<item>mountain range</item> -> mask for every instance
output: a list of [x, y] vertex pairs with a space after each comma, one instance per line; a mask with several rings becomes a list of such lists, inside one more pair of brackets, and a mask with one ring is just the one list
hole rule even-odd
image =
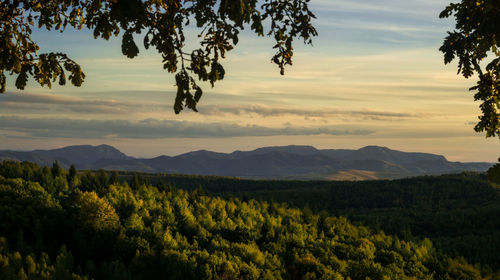
[[486, 171], [494, 163], [478, 162], [450, 162], [444, 156], [435, 154], [397, 151], [386, 147], [374, 146], [367, 146], [357, 150], [339, 149], [317, 149], [311, 146], [291, 146], [265, 147], [250, 151], [235, 151], [231, 153], [220, 153], [203, 150], [196, 151], [174, 156], [161, 156], [153, 158], [137, 158], [128, 156], [112, 146], [106, 145], [93, 146], [87, 145], [79, 145], [50, 150], [18, 151], [0, 151], [0, 161], [5, 160], [27, 161], [50, 166], [57, 160], [61, 166], [68, 168], [73, 163], [79, 170], [93, 170], [100, 169], [144, 172], [228, 176], [245, 178], [266, 179], [301, 179], [310, 180], [315, 179], [344, 180], [387, 179], [407, 177], [421, 175], [430, 175], [468, 171]]

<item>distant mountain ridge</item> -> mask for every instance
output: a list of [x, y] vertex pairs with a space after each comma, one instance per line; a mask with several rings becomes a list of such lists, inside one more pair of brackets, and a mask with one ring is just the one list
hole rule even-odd
[[136, 158], [128, 156], [111, 146], [107, 145], [92, 146], [88, 145], [81, 145], [49, 150], [36, 150], [27, 152], [11, 151], [0, 151], [0, 160], [30, 161], [42, 165], [51, 165], [56, 160], [66, 168], [73, 164], [79, 169], [97, 169], [165, 173], [227, 176], [247, 178], [278, 179], [328, 179], [357, 180], [379, 178], [397, 178], [429, 174], [436, 174], [453, 173], [465, 171], [485, 171], [494, 164], [477, 162], [473, 163], [450, 162], [444, 156], [426, 153], [404, 152], [378, 146], [367, 146], [357, 150], [339, 149], [317, 149], [311, 146], [299, 146], [295, 145], [259, 148], [251, 151], [235, 151], [231, 153], [220, 153], [203, 150], [195, 151], [175, 156], [163, 156], [147, 159]]

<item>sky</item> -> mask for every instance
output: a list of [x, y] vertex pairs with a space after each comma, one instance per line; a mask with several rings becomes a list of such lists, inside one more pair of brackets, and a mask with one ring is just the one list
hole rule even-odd
[[81, 65], [87, 77], [81, 87], [70, 86], [43, 88], [31, 81], [25, 91], [15, 90], [13, 77], [8, 79], [7, 92], [0, 96], [0, 149], [22, 150], [45, 149], [84, 144], [110, 144], [131, 156], [142, 157], [177, 154], [202, 149], [223, 152], [254, 149], [262, 146], [310, 145], [323, 149], [356, 149], [369, 145], [377, 145], [403, 151], [441, 154], [453, 161], [496, 161], [500, 153], [500, 140], [473, 131], [480, 110], [469, 89], [476, 81], [456, 75], [456, 63], [444, 65], [442, 54], [438, 50], [448, 30], [453, 30], [453, 20], [437, 18], [440, 12], [450, 1], [422, 0], [409, 1], [395, 0], [311, 0], [311, 9], [318, 18], [313, 22], [320, 35], [314, 39], [313, 46], [295, 45], [294, 66], [286, 68], [286, 75], [280, 76], [278, 68], [269, 61], [274, 52], [272, 39], [259, 37], [247, 31], [241, 33], [239, 43], [223, 62], [227, 76], [213, 87], [202, 83], [204, 94], [198, 106], [199, 113], [185, 111], [177, 115], [172, 111], [176, 88], [173, 76], [162, 69], [160, 54], [141, 48], [140, 56], [131, 60], [121, 54], [120, 39], [94, 40], [90, 31], [67, 31], [63, 33], [36, 30], [32, 36], [39, 44], [42, 52], [63, 51]]

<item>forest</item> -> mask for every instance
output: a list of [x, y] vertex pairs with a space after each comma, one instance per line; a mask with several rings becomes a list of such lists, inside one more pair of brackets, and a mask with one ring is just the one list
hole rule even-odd
[[386, 232], [404, 239], [417, 241], [429, 238], [438, 249], [453, 257], [465, 257], [470, 263], [481, 264], [483, 270], [489, 271], [496, 270], [500, 267], [500, 206], [499, 188], [497, 184], [490, 182], [485, 174], [466, 172], [458, 174], [437, 176], [426, 176], [397, 180], [382, 180], [357, 182], [341, 181], [294, 181], [272, 180], [248, 180], [225, 177], [195, 176], [164, 174], [144, 174], [120, 172], [118, 176], [136, 185], [151, 182], [160, 185], [167, 185], [188, 190], [193, 190], [201, 186], [208, 193], [228, 198], [237, 197], [245, 202], [249, 199], [264, 200], [287, 204], [307, 212], [325, 215], [342, 216], [348, 218], [350, 222]]
[[387, 181], [339, 182], [252, 181], [226, 178], [92, 171], [65, 170], [56, 163], [51, 168], [38, 166], [32, 163], [5, 161], [0, 166], [0, 279], [337, 279], [500, 279], [498, 255], [491, 255], [498, 243], [498, 189], [486, 181], [483, 175], [466, 174]]

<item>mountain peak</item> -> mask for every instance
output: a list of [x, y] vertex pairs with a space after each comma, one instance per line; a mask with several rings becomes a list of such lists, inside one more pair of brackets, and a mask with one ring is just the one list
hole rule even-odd
[[100, 144], [102, 145], [94, 146], [90, 146], [100, 152], [108, 153], [106, 154], [109, 156], [114, 156], [121, 157], [126, 156], [126, 155], [116, 148], [112, 146], [104, 144]]
[[81, 169], [82, 168], [92, 168], [95, 163], [100, 160], [109, 159], [125, 160], [131, 158], [126, 155], [117, 149], [112, 146], [103, 144], [103, 145], [94, 146], [90, 145], [79, 145], [69, 146], [57, 149], [41, 151], [36, 151], [37, 153], [45, 155], [63, 162], [69, 163], [78, 162], [77, 167]]
[[99, 153], [104, 155], [102, 156], [116, 156], [120, 158], [126, 155], [121, 152], [121, 151], [112, 146], [104, 144], [100, 144], [102, 145], [91, 146], [93, 145], [77, 145], [69, 146], [61, 148], [49, 150], [47, 150], [44, 152], [53, 153], [66, 152], [70, 152], [75, 153], [73, 152], [82, 153]]
[[357, 150], [360, 151], [393, 151], [387, 147], [383, 146], [369, 145], [364, 147], [363, 147]]
[[277, 152], [282, 152], [298, 154], [305, 155], [310, 154], [314, 154], [319, 152], [315, 147], [306, 145], [290, 145], [286, 146], [275, 146], [265, 147], [259, 148], [249, 152], [250, 153], [258, 153]]
[[116, 150], [118, 151], [119, 150], [114, 147], [106, 144], [102, 144], [100, 145], [94, 146], [90, 146], [92, 147], [105, 149]]
[[468, 170], [483, 171], [487, 170], [492, 164], [488, 163], [456, 163], [448, 162], [443, 156], [434, 154], [396, 151], [387, 147], [371, 145], [355, 150], [319, 150], [312, 146], [300, 145], [265, 147], [249, 151], [236, 151], [230, 154], [201, 150], [195, 151], [172, 157], [162, 156], [151, 159], [144, 159], [129, 157], [110, 145], [103, 144], [98, 146], [84, 145], [70, 146], [52, 150], [38, 150], [30, 152], [0, 151], [0, 159], [25, 161], [29, 161], [50, 166], [56, 160], [66, 168], [73, 164], [79, 169], [98, 169], [169, 173], [211, 175], [274, 179], [281, 178], [307, 178], [311, 179], [336, 178], [337, 174], [348, 173], [371, 172], [382, 178], [392, 178], [426, 174], [438, 174]]

